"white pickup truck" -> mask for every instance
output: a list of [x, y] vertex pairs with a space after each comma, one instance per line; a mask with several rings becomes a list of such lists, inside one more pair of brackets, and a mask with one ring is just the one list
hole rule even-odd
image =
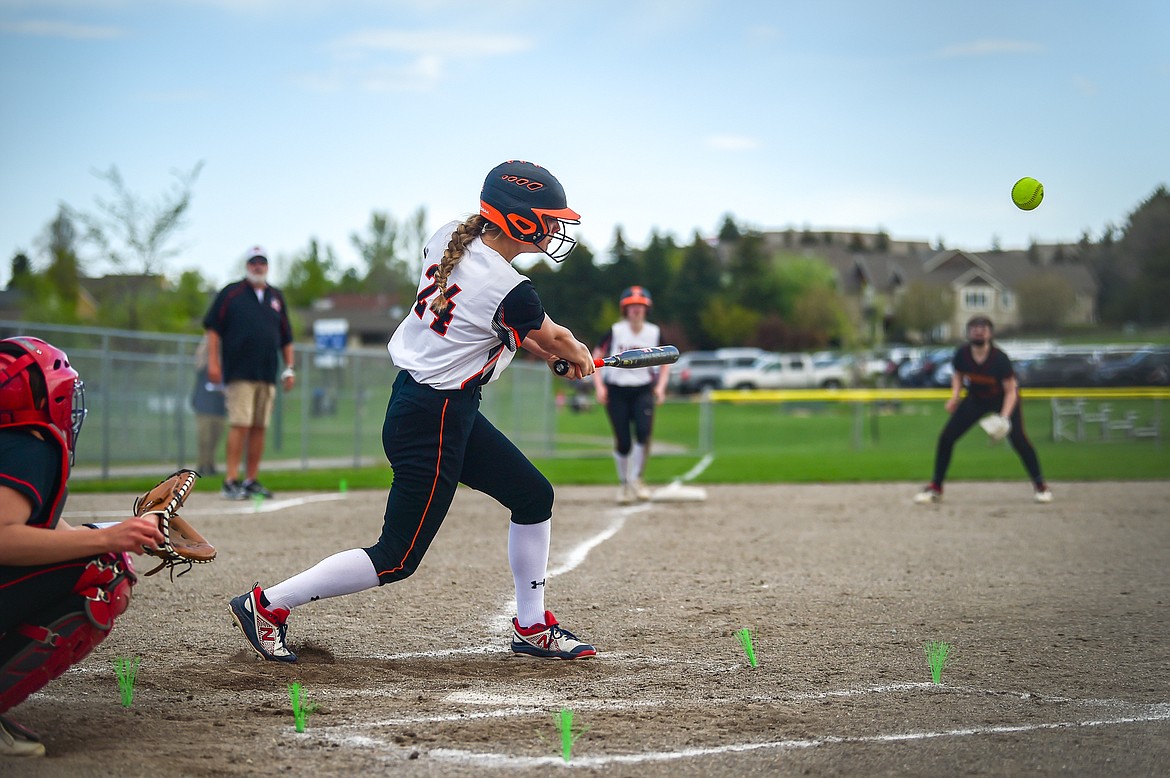
[[757, 359], [751, 366], [726, 370], [722, 377], [722, 388], [727, 389], [783, 389], [806, 388], [841, 388], [849, 382], [848, 370], [838, 362], [817, 367], [811, 355], [802, 353], [767, 354]]

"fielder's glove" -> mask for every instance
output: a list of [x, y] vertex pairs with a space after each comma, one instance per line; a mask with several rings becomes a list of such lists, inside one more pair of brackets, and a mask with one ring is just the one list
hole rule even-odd
[[199, 474], [191, 470], [179, 470], [133, 501], [134, 516], [155, 516], [164, 539], [163, 545], [157, 548], [144, 548], [145, 552], [161, 559], [162, 563], [144, 575], [149, 576], [167, 568], [173, 580], [175, 566], [185, 565], [185, 569], [178, 575], [186, 574], [194, 564], [210, 563], [216, 556], [216, 548], [185, 520], [179, 516], [178, 512], [193, 489]]
[[1010, 433], [1012, 424], [1009, 419], [997, 414], [991, 414], [984, 417], [980, 422], [980, 426], [993, 441], [1001, 441]]

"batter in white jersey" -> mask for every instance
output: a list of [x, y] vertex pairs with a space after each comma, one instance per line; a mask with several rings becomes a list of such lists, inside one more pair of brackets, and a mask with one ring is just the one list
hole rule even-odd
[[[642, 476], [649, 451], [655, 406], [664, 400], [670, 365], [663, 366], [628, 369], [602, 369], [595, 374], [594, 381], [598, 402], [605, 405], [614, 434], [614, 458], [620, 486], [616, 500], [621, 504], [650, 499], [650, 494]], [[660, 346], [660, 332], [658, 326], [645, 320], [652, 303], [651, 294], [642, 286], [632, 286], [622, 291], [619, 302], [623, 318], [612, 326], [595, 351], [595, 356], [601, 357], [630, 349]]]
[[553, 487], [523, 454], [479, 412], [481, 389], [502, 371], [521, 347], [546, 360], [550, 368], [561, 358], [570, 364], [568, 378], [579, 379], [595, 372], [589, 349], [547, 315], [531, 282], [510, 265], [521, 254], [540, 252], [559, 263], [575, 245], [562, 225], [579, 223], [579, 215], [568, 207], [563, 187], [547, 170], [526, 161], [508, 161], [491, 170], [483, 184], [478, 215], [443, 226], [426, 245], [424, 268], [413, 303], [387, 346], [398, 369], [382, 430], [383, 448], [394, 472], [381, 534], [375, 545], [335, 553], [308, 570], [264, 590], [258, 585], [231, 601], [232, 614], [254, 651], [265, 660], [296, 662], [285, 641], [290, 610], [316, 600], [353, 593], [413, 575], [442, 523], [460, 483], [490, 495], [510, 511], [508, 551], [518, 605], [510, 648], [514, 653], [543, 658], [578, 659], [596, 655], [596, 649], [562, 627], [544, 604], [553, 501]]
[[460, 261], [451, 272], [447, 287], [447, 309], [437, 315], [426, 307], [439, 290], [434, 278], [441, 264], [431, 258], [440, 257], [460, 223], [453, 221], [438, 231], [424, 249], [424, 271], [413, 308], [391, 338], [388, 348], [395, 365], [410, 372], [418, 382], [437, 389], [460, 389], [494, 380], [510, 362], [521, 341], [520, 330], [527, 332], [539, 327], [543, 309], [532, 283], [482, 240], [475, 240], [467, 246]]

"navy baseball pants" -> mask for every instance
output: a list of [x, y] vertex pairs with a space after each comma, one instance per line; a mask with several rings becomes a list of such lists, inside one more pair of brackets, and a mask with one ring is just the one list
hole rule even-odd
[[[1002, 398], [987, 400], [977, 400], [968, 395], [962, 399], [940, 434], [937, 445], [933, 479], [932, 483], [941, 486], [948, 470], [955, 442], [984, 416], [990, 413], [999, 413], [1002, 407]], [[1012, 427], [1008, 439], [1036, 485], [1043, 484], [1043, 478], [1035, 449], [1025, 434], [1021, 408], [1022, 400], [1018, 398], [1010, 418]]]
[[[615, 449], [617, 453], [624, 456], [630, 453], [634, 439], [643, 446], [649, 443], [652, 431], [655, 402], [653, 383], [635, 387], [607, 385], [607, 412], [615, 435]], [[633, 439], [631, 435], [631, 425], [633, 429]]]
[[399, 372], [389, 401], [382, 433], [384, 450], [395, 475], [388, 497], [382, 533], [376, 545], [365, 549], [377, 571], [380, 585], [408, 577], [416, 570], [447, 513], [459, 482], [489, 495], [511, 511], [511, 521], [520, 524], [536, 524], [552, 518], [553, 487], [524, 454], [479, 412], [481, 388], [442, 391], [417, 383], [406, 370]]

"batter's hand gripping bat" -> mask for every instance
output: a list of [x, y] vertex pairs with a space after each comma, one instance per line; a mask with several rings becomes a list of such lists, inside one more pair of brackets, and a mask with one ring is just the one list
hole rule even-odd
[[[595, 367], [639, 368], [674, 363], [679, 359], [679, 352], [677, 347], [671, 345], [627, 350], [607, 357], [594, 359]], [[556, 360], [553, 368], [555, 373], [560, 376], [564, 376], [569, 372], [570, 364], [567, 360]]]

